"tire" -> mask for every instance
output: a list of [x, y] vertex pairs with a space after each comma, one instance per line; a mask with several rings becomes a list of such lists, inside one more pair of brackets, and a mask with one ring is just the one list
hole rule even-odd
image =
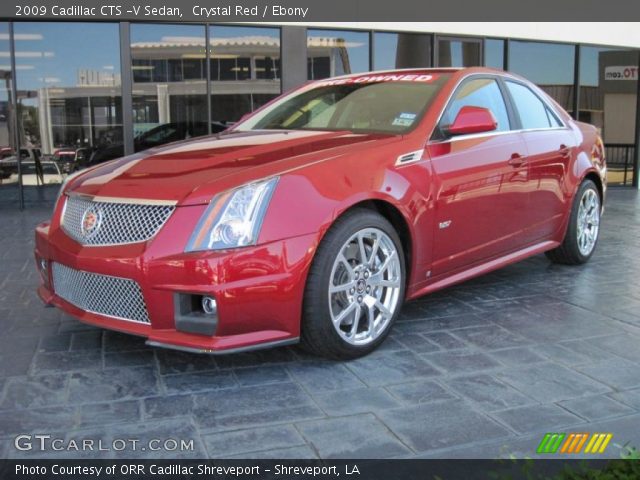
[[577, 265], [586, 263], [594, 253], [597, 243], [600, 228], [601, 200], [599, 191], [593, 180], [585, 180], [580, 186], [574, 199], [568, 226], [562, 244], [553, 250], [546, 252], [546, 256], [554, 263], [569, 265]]
[[404, 254], [399, 236], [389, 222], [376, 212], [368, 209], [359, 208], [350, 211], [338, 218], [329, 230], [320, 244], [311, 266], [304, 294], [301, 345], [305, 349], [317, 355], [333, 359], [352, 359], [368, 354], [383, 342], [400, 312], [404, 300], [406, 272]]

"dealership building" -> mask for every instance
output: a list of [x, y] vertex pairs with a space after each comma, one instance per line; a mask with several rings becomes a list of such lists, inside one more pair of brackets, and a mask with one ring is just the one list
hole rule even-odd
[[157, 144], [205, 134], [237, 120], [280, 94], [309, 80], [344, 74], [396, 68], [487, 66], [518, 73], [540, 86], [575, 118], [594, 124], [601, 130], [607, 152], [611, 185], [638, 187], [640, 113], [638, 71], [640, 60], [640, 27], [633, 23], [372, 23], [257, 24], [92, 22], [0, 22], [0, 141], [6, 168], [0, 171], [0, 208], [19, 207], [23, 196], [29, 205], [36, 201], [50, 201], [53, 194], [19, 182], [8, 166], [18, 150], [25, 165], [35, 159], [55, 158], [60, 151], [84, 152], [84, 156], [116, 144], [126, 155], [142, 147], [136, 139], [143, 135]]

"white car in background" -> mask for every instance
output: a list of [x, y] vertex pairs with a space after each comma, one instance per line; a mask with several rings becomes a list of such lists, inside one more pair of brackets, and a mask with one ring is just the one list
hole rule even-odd
[[23, 186], [33, 186], [53, 184], [62, 184], [67, 175], [62, 173], [58, 164], [52, 161], [44, 161], [40, 162], [42, 167], [42, 178], [37, 173], [36, 166], [36, 162], [31, 161], [21, 162], [22, 178], [22, 182]]

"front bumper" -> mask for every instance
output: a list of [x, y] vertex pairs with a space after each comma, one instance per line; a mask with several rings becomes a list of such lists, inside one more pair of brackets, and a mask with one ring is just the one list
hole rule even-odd
[[[147, 338], [147, 344], [203, 353], [227, 353], [298, 342], [300, 333], [300, 321], [305, 281], [316, 242], [316, 233], [256, 246], [220, 252], [202, 252], [190, 253], [176, 252], [176, 245], [185, 245], [190, 229], [184, 226], [193, 225], [203, 210], [197, 207], [179, 207], [155, 238], [148, 242], [118, 246], [84, 247], [67, 236], [57, 224], [43, 223], [37, 227], [35, 255], [42, 281], [37, 293], [46, 304], [52, 305], [86, 323]], [[133, 321], [82, 309], [57, 295], [51, 267], [55, 263], [76, 271], [135, 281], [139, 286], [147, 311], [149, 323]], [[176, 294], [206, 295], [215, 297], [217, 304], [217, 317], [213, 335], [187, 333], [176, 328]]]

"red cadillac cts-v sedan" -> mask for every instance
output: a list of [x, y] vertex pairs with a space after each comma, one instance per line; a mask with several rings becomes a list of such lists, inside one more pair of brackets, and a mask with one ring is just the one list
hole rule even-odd
[[43, 301], [93, 325], [146, 337], [150, 345], [207, 353], [226, 353], [299, 342], [321, 356], [350, 359], [373, 351], [387, 336], [404, 302], [545, 251], [552, 262], [581, 265], [594, 253], [606, 187], [606, 167], [602, 142], [595, 127], [575, 121], [539, 88], [518, 76], [495, 70], [475, 68], [386, 71], [345, 76], [309, 83], [272, 101], [222, 134], [166, 145], [91, 168], [70, 177], [62, 188], [51, 221], [37, 226], [35, 254], [42, 281], [38, 291]]

